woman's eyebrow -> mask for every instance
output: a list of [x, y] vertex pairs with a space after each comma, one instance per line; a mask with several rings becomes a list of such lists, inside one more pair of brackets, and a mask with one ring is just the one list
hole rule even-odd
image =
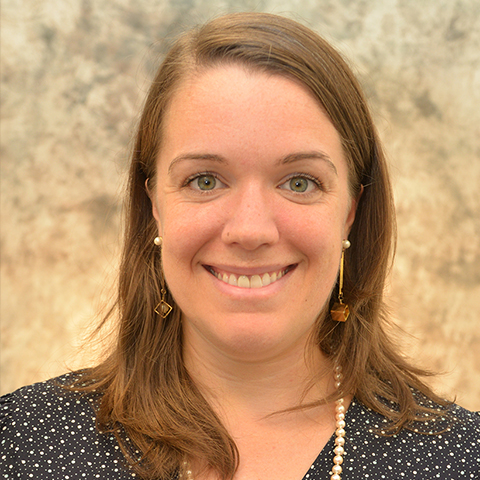
[[334, 173], [338, 176], [337, 170], [329, 155], [321, 151], [311, 151], [307, 152], [301, 152], [290, 154], [282, 158], [277, 164], [285, 164], [292, 163], [297, 161], [313, 159], [313, 160], [317, 159], [326, 162], [328, 166], [332, 169]]
[[[325, 161], [336, 175], [338, 175], [337, 169], [331, 159], [326, 153], [319, 151], [311, 151], [309, 152], [299, 152], [287, 155], [278, 161], [278, 165], [292, 163], [303, 160], [315, 159]], [[189, 153], [180, 155], [174, 158], [170, 164], [167, 172], [170, 173], [174, 166], [181, 161], [190, 160], [208, 160], [224, 164], [227, 163], [226, 159], [220, 155], [214, 154]]]
[[178, 163], [182, 161], [189, 160], [208, 160], [217, 162], [222, 163], [226, 163], [226, 160], [222, 156], [214, 154], [204, 154], [190, 153], [188, 154], [183, 154], [178, 156], [173, 159], [168, 168], [168, 173], [170, 173], [173, 167]]

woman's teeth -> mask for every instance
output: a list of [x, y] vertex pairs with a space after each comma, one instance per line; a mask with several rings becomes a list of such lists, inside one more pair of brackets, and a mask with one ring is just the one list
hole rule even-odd
[[266, 273], [262, 275], [254, 275], [250, 276], [244, 275], [239, 275], [223, 273], [219, 273], [211, 268], [209, 269], [212, 274], [225, 283], [242, 288], [261, 288], [270, 284], [278, 280], [289, 271], [289, 266], [285, 269], [277, 272], [270, 273]]

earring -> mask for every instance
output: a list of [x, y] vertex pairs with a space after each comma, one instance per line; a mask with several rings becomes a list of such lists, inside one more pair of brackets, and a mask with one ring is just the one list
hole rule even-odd
[[173, 308], [165, 299], [166, 292], [164, 288], [163, 287], [163, 276], [162, 274], [161, 281], [162, 285], [161, 292], [161, 300], [157, 305], [154, 310], [155, 313], [159, 315], [163, 318], [165, 318], [169, 315]]
[[340, 322], [344, 322], [348, 319], [349, 313], [349, 308], [348, 304], [344, 304], [343, 301], [344, 262], [345, 250], [351, 246], [350, 240], [346, 239], [342, 243], [342, 252], [340, 265], [339, 280], [339, 286], [338, 301], [333, 306], [331, 310], [331, 315], [334, 320]]
[[[161, 299], [159, 303], [155, 306], [154, 312], [159, 315], [163, 318], [165, 318], [169, 315], [173, 308], [165, 299], [166, 293], [165, 286], [165, 282], [162, 270], [160, 273], [161, 293]], [[157, 236], [154, 240], [154, 244], [160, 247], [163, 242], [162, 236]]]

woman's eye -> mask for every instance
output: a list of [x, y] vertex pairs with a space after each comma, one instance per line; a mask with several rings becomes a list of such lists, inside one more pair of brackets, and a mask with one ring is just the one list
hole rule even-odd
[[294, 176], [289, 179], [279, 187], [283, 189], [289, 190], [295, 193], [308, 193], [319, 187], [318, 181], [309, 178], [305, 176]]
[[216, 184], [216, 178], [212, 175], [203, 175], [199, 177], [192, 183], [201, 190], [211, 190], [215, 188]]
[[214, 174], [205, 173], [201, 174], [195, 176], [187, 181], [187, 184], [192, 188], [196, 190], [205, 191], [211, 191], [217, 188], [221, 188], [225, 186]]

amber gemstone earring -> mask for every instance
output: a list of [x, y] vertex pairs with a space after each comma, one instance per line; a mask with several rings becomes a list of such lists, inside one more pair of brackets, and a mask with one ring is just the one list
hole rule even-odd
[[[163, 318], [165, 318], [169, 315], [173, 308], [165, 299], [166, 293], [165, 286], [165, 282], [163, 274], [163, 271], [160, 272], [161, 294], [161, 299], [159, 303], [155, 306], [154, 312], [159, 315]], [[161, 247], [163, 243], [162, 237], [158, 236], [154, 240], [154, 245]]]
[[339, 277], [339, 286], [338, 301], [333, 306], [330, 313], [333, 319], [339, 322], [344, 322], [348, 319], [349, 313], [349, 306], [343, 302], [343, 284], [344, 276], [345, 250], [349, 248], [351, 245], [350, 241], [346, 239], [342, 243], [343, 248], [341, 257]]

